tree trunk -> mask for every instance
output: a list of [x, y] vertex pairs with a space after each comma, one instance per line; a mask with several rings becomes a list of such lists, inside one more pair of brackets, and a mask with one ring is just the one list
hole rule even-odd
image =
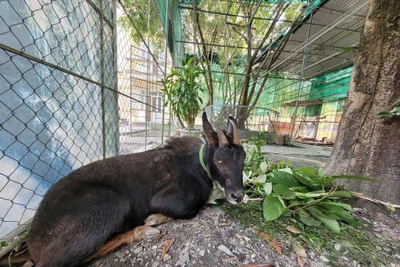
[[400, 205], [400, 117], [395, 117], [388, 119], [377, 118], [377, 113], [383, 110], [387, 111], [400, 97], [400, 5], [399, 0], [370, 0], [369, 9], [364, 27], [361, 35], [359, 52], [355, 62], [347, 100], [345, 106], [333, 151], [326, 168], [327, 174], [354, 174], [367, 176], [376, 179], [379, 183], [374, 183], [356, 180], [349, 180], [345, 182], [347, 188], [364, 194], [370, 197]]

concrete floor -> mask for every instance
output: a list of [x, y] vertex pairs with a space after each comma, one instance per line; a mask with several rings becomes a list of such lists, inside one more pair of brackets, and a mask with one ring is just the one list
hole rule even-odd
[[289, 161], [291, 162], [294, 168], [303, 167], [312, 167], [318, 169], [324, 167], [329, 158], [332, 148], [328, 146], [320, 146], [304, 144], [295, 142], [292, 146], [287, 146], [269, 145], [263, 146], [261, 150], [266, 156], [268, 160], [272, 162]]

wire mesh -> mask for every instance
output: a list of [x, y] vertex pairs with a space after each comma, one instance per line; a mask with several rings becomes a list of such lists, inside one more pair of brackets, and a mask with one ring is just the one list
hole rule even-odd
[[[134, 23], [143, 18], [163, 33], [163, 26], [158, 16], [150, 16], [156, 11], [154, 4], [144, 6], [142, 17], [135, 17], [118, 1], [89, 0], [37, 1], [10, 0], [0, 2], [0, 232], [1, 248], [27, 227], [47, 189], [60, 179], [81, 166], [97, 160], [122, 154], [145, 150], [162, 143], [164, 138], [170, 134], [169, 114], [164, 109], [160, 90], [163, 78], [171, 65], [171, 61], [167, 62], [165, 46], [158, 46], [145, 36], [148, 30], [135, 28]], [[133, 34], [142, 34], [141, 39], [135, 39]]]

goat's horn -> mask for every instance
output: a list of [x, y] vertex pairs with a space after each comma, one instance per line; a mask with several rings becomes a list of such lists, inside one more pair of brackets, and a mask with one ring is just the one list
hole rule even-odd
[[225, 135], [217, 124], [212, 120], [211, 121], [211, 122], [215, 129], [217, 133], [218, 137], [219, 147], [226, 146], [230, 145], [229, 144], [229, 143]]
[[239, 135], [238, 128], [236, 121], [232, 116], [229, 116], [229, 121], [233, 129], [233, 144], [237, 145], [241, 145], [241, 140]]

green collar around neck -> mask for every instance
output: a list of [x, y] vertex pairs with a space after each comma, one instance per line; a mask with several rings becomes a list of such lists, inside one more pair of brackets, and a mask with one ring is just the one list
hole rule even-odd
[[[209, 178], [212, 180], [210, 173], [204, 161], [204, 149], [206, 144], [204, 143], [200, 148], [199, 153], [199, 157], [200, 163], [203, 168], [206, 172]], [[217, 187], [215, 182], [213, 180], [213, 189], [216, 189]]]
[[206, 144], [205, 143], [200, 147], [199, 154], [199, 158], [201, 165], [203, 168], [207, 173], [208, 175], [209, 173], [208, 169], [204, 161], [204, 149]]

